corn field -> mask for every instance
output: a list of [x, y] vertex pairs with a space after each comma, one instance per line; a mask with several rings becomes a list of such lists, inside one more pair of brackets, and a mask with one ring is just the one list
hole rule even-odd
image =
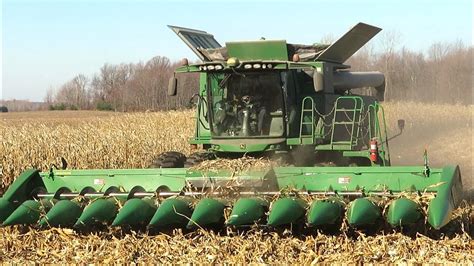
[[[168, 112], [125, 114], [105, 118], [101, 117], [87, 116], [83, 119], [71, 120], [61, 117], [57, 119], [36, 119], [32, 121], [17, 119], [13, 121], [4, 121], [0, 127], [1, 139], [0, 153], [1, 157], [0, 161], [3, 168], [3, 173], [2, 181], [5, 186], [11, 183], [14, 177], [27, 168], [35, 168], [46, 170], [54, 164], [59, 165], [59, 158], [63, 157], [68, 163], [68, 167], [80, 169], [103, 168], [145, 168], [149, 166], [153, 158], [161, 152], [171, 150], [178, 150], [189, 154], [188, 138], [193, 134], [193, 111], [187, 111], [179, 112], [172, 111]], [[48, 115], [48, 111], [42, 114]], [[73, 111], [69, 114], [75, 115]]]
[[[421, 234], [411, 237], [395, 232], [384, 235], [372, 236], [357, 232], [343, 232], [333, 235], [320, 234], [316, 232], [294, 235], [290, 231], [272, 232], [253, 228], [246, 232], [224, 232], [202, 231], [188, 233], [179, 231], [160, 233], [139, 232], [114, 229], [102, 232], [78, 232], [68, 229], [37, 230], [25, 227], [0, 228], [0, 261], [9, 262], [89, 263], [93, 262], [116, 263], [144, 262], [173, 263], [193, 262], [206, 263], [296, 263], [306, 264], [324, 262], [360, 263], [365, 262], [379, 263], [386, 262], [471, 263], [474, 259], [472, 233], [473, 218], [470, 204], [464, 204], [464, 208], [457, 211], [454, 223], [460, 227], [455, 234], [439, 235], [433, 239]], [[61, 156], [68, 162], [68, 168], [86, 169], [95, 168], [146, 168], [160, 152], [174, 150], [189, 154], [191, 150], [187, 140], [192, 136], [195, 124], [193, 110], [133, 114], [70, 111], [64, 112], [40, 112], [0, 114], [0, 162], [3, 191], [23, 170], [34, 167], [45, 171], [54, 165], [59, 165]], [[421, 164], [423, 149], [428, 148], [430, 160], [434, 165], [457, 164], [461, 166], [465, 190], [472, 193], [472, 112], [473, 106], [424, 105], [412, 103], [386, 103], [385, 108], [389, 130], [396, 133], [396, 119], [405, 118], [407, 123], [404, 134], [391, 143], [392, 160], [393, 164]], [[462, 149], [463, 153], [457, 153], [455, 149]]]

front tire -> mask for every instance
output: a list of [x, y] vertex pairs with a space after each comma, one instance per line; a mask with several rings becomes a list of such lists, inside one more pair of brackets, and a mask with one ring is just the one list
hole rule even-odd
[[182, 153], [174, 151], [168, 151], [170, 152], [166, 152], [162, 153], [153, 159], [152, 164], [151, 162], [150, 168], [183, 168], [186, 160], [186, 156]]
[[184, 167], [187, 168], [195, 166], [207, 160], [212, 160], [216, 158], [215, 154], [210, 152], [196, 152], [192, 154], [185, 160]]

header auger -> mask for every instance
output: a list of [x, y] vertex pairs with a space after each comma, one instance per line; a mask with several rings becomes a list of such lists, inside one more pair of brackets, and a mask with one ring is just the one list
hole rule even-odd
[[[30, 169], [19, 176], [0, 199], [0, 220], [4, 226], [22, 224], [44, 227], [67, 227], [86, 228], [101, 224], [113, 226], [145, 226], [157, 229], [175, 227], [191, 229], [223, 226], [242, 227], [258, 224], [273, 227], [297, 225], [319, 228], [339, 228], [343, 222], [354, 228], [371, 228], [384, 223], [394, 227], [414, 226], [425, 222], [437, 230], [449, 223], [454, 209], [460, 204], [462, 189], [459, 167], [431, 168], [427, 165], [406, 167], [391, 166], [383, 109], [379, 102], [384, 98], [384, 75], [379, 72], [351, 72], [344, 62], [382, 29], [360, 23], [331, 45], [317, 44], [309, 45], [289, 44], [283, 40], [264, 40], [240, 42], [228, 42], [224, 48], [209, 33], [185, 28], [169, 26], [196, 54], [203, 62], [190, 65], [186, 59], [174, 74], [200, 73], [199, 90], [194, 97], [197, 101], [195, 134], [190, 140], [190, 145], [201, 150], [188, 156], [176, 151], [165, 152], [157, 157], [150, 169], [92, 170], [51, 169], [48, 173]], [[282, 159], [285, 166], [260, 168], [237, 172], [228, 170], [208, 171], [195, 166], [204, 161], [219, 158], [237, 158], [245, 155]], [[177, 95], [178, 79], [172, 76], [168, 90], [170, 96]], [[352, 89], [365, 89], [364, 95], [355, 95]], [[399, 128], [403, 131], [403, 120], [399, 120]]]

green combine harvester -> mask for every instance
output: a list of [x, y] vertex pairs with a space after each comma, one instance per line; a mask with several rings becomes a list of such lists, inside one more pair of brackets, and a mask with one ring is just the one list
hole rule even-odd
[[[193, 97], [197, 104], [195, 133], [189, 143], [199, 151], [188, 156], [178, 152], [166, 152], [158, 156], [150, 169], [115, 169], [87, 170], [51, 169], [46, 172], [27, 170], [19, 176], [0, 199], [0, 220], [4, 226], [19, 224], [43, 227], [64, 227], [89, 228], [101, 224], [113, 226], [147, 226], [151, 228], [188, 228], [244, 227], [256, 224], [273, 228], [297, 225], [318, 228], [339, 228], [343, 222], [354, 228], [374, 228], [383, 223], [398, 228], [428, 223], [436, 231], [450, 222], [453, 210], [460, 204], [462, 189], [459, 167], [430, 168], [425, 157], [425, 165], [405, 167], [391, 165], [383, 108], [379, 103], [384, 97], [384, 75], [379, 72], [351, 72], [344, 62], [382, 29], [360, 22], [332, 45], [316, 44], [308, 45], [290, 44], [283, 40], [267, 40], [228, 42], [223, 48], [209, 33], [180, 27], [169, 26], [201, 59], [203, 63], [191, 64], [184, 60], [171, 79], [168, 90], [170, 96], [176, 95], [178, 84], [177, 74], [198, 73], [200, 77], [199, 92]], [[246, 155], [256, 157], [279, 158], [289, 166], [257, 169], [236, 173], [229, 170], [207, 171], [194, 166], [203, 161], [218, 158], [238, 158]], [[400, 133], [405, 121], [399, 120]]]

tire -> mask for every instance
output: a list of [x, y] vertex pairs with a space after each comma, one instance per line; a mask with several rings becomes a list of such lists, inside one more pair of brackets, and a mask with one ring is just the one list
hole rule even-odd
[[179, 152], [173, 151], [169, 151], [171, 152], [166, 152], [162, 153], [155, 158], [152, 162], [150, 166], [150, 168], [183, 168], [186, 160], [186, 156], [183, 154]]
[[189, 156], [184, 163], [184, 167], [187, 168], [195, 166], [204, 161], [208, 160], [212, 160], [216, 158], [214, 154], [210, 152], [197, 152], [195, 153], [194, 153]]
[[349, 166], [371, 166], [371, 162], [370, 159], [363, 157], [352, 157], [350, 158], [349, 159]]

